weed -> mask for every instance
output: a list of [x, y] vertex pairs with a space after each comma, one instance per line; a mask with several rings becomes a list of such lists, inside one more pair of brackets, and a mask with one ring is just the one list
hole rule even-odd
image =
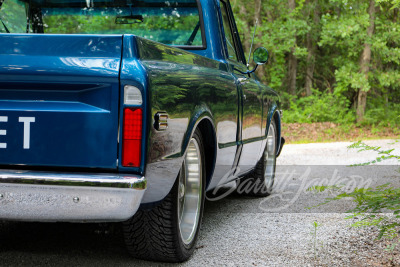
[[317, 234], [319, 227], [322, 225], [316, 221], [315, 220], [312, 224], [312, 230], [310, 234], [312, 235], [312, 241], [313, 251], [314, 261], [315, 265], [317, 263], [318, 249], [317, 250], [318, 240]]

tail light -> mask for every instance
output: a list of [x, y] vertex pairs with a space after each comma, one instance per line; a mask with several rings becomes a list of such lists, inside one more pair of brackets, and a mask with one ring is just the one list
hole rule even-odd
[[122, 166], [127, 167], [139, 167], [141, 162], [141, 157], [142, 123], [142, 109], [138, 108], [125, 108], [124, 111], [123, 123], [122, 158]]

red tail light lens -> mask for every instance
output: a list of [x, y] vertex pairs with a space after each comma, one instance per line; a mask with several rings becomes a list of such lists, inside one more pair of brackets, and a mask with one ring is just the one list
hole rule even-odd
[[141, 162], [141, 151], [142, 129], [142, 109], [128, 108], [124, 108], [123, 128], [123, 132], [122, 155], [122, 166], [127, 167], [139, 167]]

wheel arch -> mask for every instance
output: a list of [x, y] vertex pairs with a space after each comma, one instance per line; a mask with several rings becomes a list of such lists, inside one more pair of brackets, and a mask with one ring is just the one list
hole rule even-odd
[[214, 172], [217, 152], [217, 143], [215, 125], [211, 113], [208, 108], [202, 106], [195, 114], [192, 118], [190, 123], [182, 145], [182, 155], [186, 154], [187, 147], [190, 139], [197, 128], [200, 130], [204, 147], [206, 170], [206, 189], [211, 181]]
[[275, 102], [273, 102], [268, 112], [268, 116], [267, 123], [265, 131], [265, 137], [266, 137], [268, 133], [269, 125], [273, 119], [277, 128], [277, 147], [278, 147], [277, 151], [280, 151], [281, 143], [281, 118], [281, 111], [280, 111], [277, 103]]

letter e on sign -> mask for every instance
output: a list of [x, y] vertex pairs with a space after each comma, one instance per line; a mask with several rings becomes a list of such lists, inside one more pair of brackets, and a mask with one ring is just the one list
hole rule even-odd
[[19, 117], [19, 122], [23, 122], [24, 124], [23, 144], [23, 149], [30, 149], [30, 124], [35, 122], [35, 117]]

